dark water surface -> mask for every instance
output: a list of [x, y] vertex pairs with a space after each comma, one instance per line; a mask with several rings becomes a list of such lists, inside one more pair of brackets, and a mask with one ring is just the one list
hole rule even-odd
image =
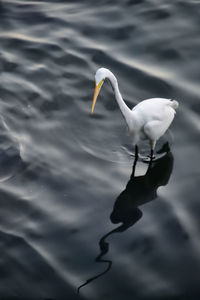
[[[0, 149], [0, 299], [50, 299], [133, 300], [200, 299], [200, 201], [199, 197], [200, 177], [200, 119], [200, 1], [196, 0], [151, 0], [47, 1], [1, 0], [0, 5]], [[174, 123], [158, 147], [168, 140], [172, 151], [164, 155], [150, 166], [139, 160], [134, 171], [133, 159], [130, 155], [131, 147], [124, 123], [110, 87], [105, 83], [95, 109], [95, 114], [91, 117], [89, 113], [92, 100], [95, 71], [102, 66], [111, 69], [118, 79], [121, 92], [130, 108], [145, 98], [162, 97], [178, 99], [180, 105]], [[77, 287], [82, 287], [77, 296]]]

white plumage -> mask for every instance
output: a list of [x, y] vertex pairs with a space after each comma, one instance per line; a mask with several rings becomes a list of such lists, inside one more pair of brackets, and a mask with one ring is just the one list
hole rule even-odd
[[153, 151], [155, 147], [157, 141], [166, 131], [168, 129], [174, 118], [175, 113], [175, 109], [178, 108], [178, 102], [174, 100], [172, 101], [168, 99], [162, 98], [153, 98], [145, 100], [136, 105], [131, 111], [123, 100], [119, 90], [118, 83], [116, 78], [113, 73], [109, 69], [101, 68], [97, 70], [95, 77], [95, 88], [92, 107], [92, 114], [94, 109], [97, 98], [103, 83], [107, 77], [110, 81], [112, 86], [115, 94], [115, 97], [124, 118], [127, 124], [131, 138], [132, 138], [132, 142], [136, 147], [136, 155], [138, 155], [138, 146], [141, 140], [149, 140], [151, 149], [151, 159], [153, 156]]

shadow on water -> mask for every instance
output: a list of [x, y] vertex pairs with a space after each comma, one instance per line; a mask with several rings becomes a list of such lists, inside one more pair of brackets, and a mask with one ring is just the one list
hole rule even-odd
[[[21, 237], [16, 234], [7, 232], [0, 228], [0, 251], [1, 259], [0, 263], [1, 271], [0, 277], [2, 285], [1, 288], [1, 295], [0, 299], [41, 299], [45, 300], [66, 299], [65, 296], [68, 295], [70, 299], [78, 299], [74, 294], [73, 287], [65, 281], [65, 279], [57, 272], [55, 270], [50, 261], [39, 251], [33, 245], [26, 237]], [[26, 285], [22, 284], [26, 280]], [[37, 274], [39, 269], [39, 275]], [[9, 275], [9, 281], [7, 280]], [[49, 294], [52, 297], [48, 297]]]
[[127, 184], [126, 188], [120, 194], [117, 198], [114, 205], [113, 210], [110, 216], [111, 222], [115, 224], [119, 223], [123, 224], [110, 231], [101, 238], [99, 242], [100, 254], [96, 257], [95, 261], [99, 263], [103, 263], [107, 264], [106, 269], [102, 272], [88, 279], [85, 283], [78, 287], [77, 292], [79, 294], [81, 288], [87, 285], [93, 281], [107, 273], [111, 269], [112, 265], [112, 260], [108, 260], [103, 258], [109, 251], [109, 244], [106, 240], [109, 236], [115, 233], [123, 232], [135, 224], [143, 216], [142, 211], [138, 207], [153, 200], [157, 198], [157, 189], [161, 186], [167, 185], [173, 168], [173, 156], [169, 148], [168, 143], [157, 153], [160, 153], [167, 150], [166, 154], [160, 158], [156, 160], [149, 163], [148, 168], [145, 175], [139, 176], [135, 176], [135, 171], [137, 162], [136, 158], [134, 162], [130, 179]]

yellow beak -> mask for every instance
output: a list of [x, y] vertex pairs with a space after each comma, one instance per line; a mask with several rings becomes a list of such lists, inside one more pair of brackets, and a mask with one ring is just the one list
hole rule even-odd
[[91, 113], [93, 113], [97, 98], [99, 94], [101, 87], [103, 83], [103, 78], [99, 83], [97, 86], [95, 82], [95, 88], [94, 93], [92, 106]]

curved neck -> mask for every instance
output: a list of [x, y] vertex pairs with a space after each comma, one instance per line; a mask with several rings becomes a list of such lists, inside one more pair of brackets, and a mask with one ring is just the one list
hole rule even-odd
[[118, 83], [116, 78], [112, 72], [108, 70], [107, 77], [111, 83], [112, 86], [114, 91], [115, 97], [121, 111], [123, 116], [128, 124], [129, 124], [129, 116], [131, 115], [131, 111], [124, 101], [119, 90]]

